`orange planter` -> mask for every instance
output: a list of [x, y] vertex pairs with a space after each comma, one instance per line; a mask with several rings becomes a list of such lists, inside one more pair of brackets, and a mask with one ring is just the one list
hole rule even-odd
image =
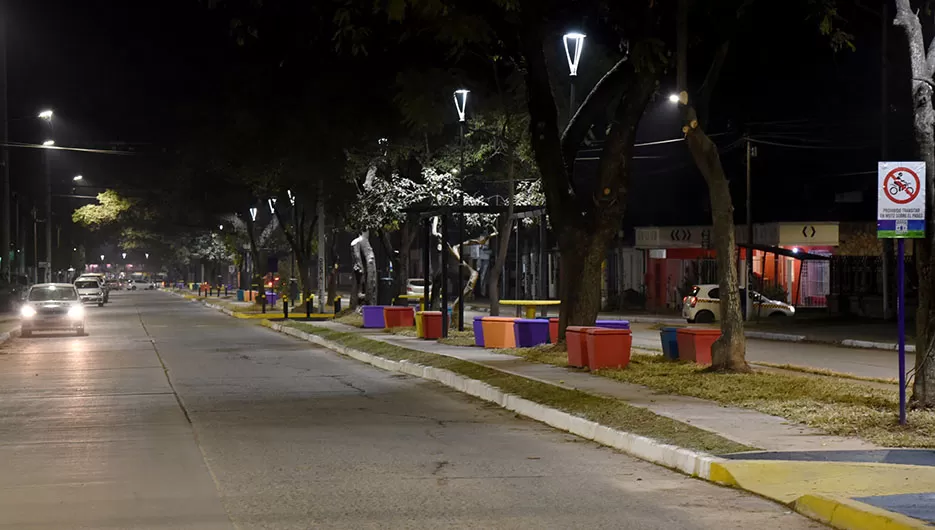
[[422, 312], [423, 326], [423, 339], [433, 340], [441, 338], [442, 334], [442, 315], [441, 311], [427, 311]]
[[396, 306], [387, 306], [383, 308], [385, 325], [386, 328], [403, 327], [411, 327], [415, 326], [414, 315], [414, 307]]
[[608, 368], [623, 368], [627, 366], [630, 360], [632, 337], [630, 330], [601, 328], [588, 328], [586, 333], [587, 341], [587, 356], [588, 367], [592, 370]]
[[676, 335], [679, 351], [679, 359], [686, 360], [705, 365], [710, 365], [712, 361], [711, 356], [711, 348], [714, 342], [720, 337], [721, 333], [719, 329], [692, 328], [679, 328]]
[[505, 317], [484, 317], [482, 320], [482, 326], [485, 348], [515, 348], [515, 343], [514, 324], [515, 318]]
[[588, 367], [589, 357], [587, 335], [588, 330], [596, 328], [583, 326], [568, 326], [566, 329], [566, 341], [568, 360], [568, 365], [574, 367]]
[[549, 318], [549, 326], [550, 340], [552, 344], [557, 344], [559, 335], [559, 318]]

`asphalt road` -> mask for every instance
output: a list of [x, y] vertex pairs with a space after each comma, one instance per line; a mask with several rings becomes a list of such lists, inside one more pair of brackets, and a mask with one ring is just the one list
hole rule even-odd
[[820, 528], [817, 524], [761, 498], [687, 478], [524, 419], [422, 380], [387, 373], [160, 292], [118, 292], [106, 308], [89, 308], [89, 337], [55, 335], [13, 340], [0, 347], [0, 528], [170, 528], [174, 529], [255, 528], [442, 528], [787, 529]]

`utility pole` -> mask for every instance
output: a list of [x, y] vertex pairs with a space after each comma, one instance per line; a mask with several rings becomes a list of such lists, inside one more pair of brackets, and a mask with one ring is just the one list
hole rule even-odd
[[45, 208], [46, 212], [45, 227], [45, 259], [46, 265], [44, 271], [44, 282], [51, 282], [52, 260], [52, 197], [51, 174], [51, 153], [48, 149], [45, 154], [45, 186], [46, 190], [45, 197]]
[[751, 169], [751, 159], [752, 151], [751, 142], [748, 136], [746, 139], [746, 213], [747, 235], [747, 246], [745, 254], [746, 260], [746, 294], [745, 298], [746, 318], [747, 321], [752, 320], [752, 313], [753, 307], [751, 294], [753, 286], [753, 255], [754, 229], [752, 215]]
[[325, 207], [323, 193], [323, 185], [319, 183], [318, 201], [317, 205], [318, 227], [318, 311], [320, 314], [325, 312], [326, 290], [325, 284], [326, 282], [326, 276], [325, 269], [326, 265], [325, 254], [326, 245], [325, 238]]
[[6, 17], [2, 16], [0, 20], [0, 74], [2, 78], [0, 82], [0, 121], [2, 121], [2, 148], [2, 155], [0, 155], [0, 182], [0, 192], [3, 196], [0, 200], [0, 245], [2, 252], [0, 256], [0, 277], [9, 280], [13, 269], [13, 261], [15, 254], [11, 257], [11, 206], [10, 202], [11, 192], [9, 168], [9, 151], [6, 146], [8, 142], [8, 120], [7, 87]]

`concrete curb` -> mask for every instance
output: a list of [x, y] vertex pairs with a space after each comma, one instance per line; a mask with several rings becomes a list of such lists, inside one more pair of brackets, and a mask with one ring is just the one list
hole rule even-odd
[[776, 333], [752, 331], [748, 331], [744, 333], [746, 338], [787, 342], [802, 342], [807, 340], [807, 337], [803, 335], [797, 335]]
[[[846, 340], [840, 341], [840, 346], [852, 348], [865, 349], [874, 349], [896, 351], [898, 350], [898, 345], [894, 343], [886, 343], [848, 339]], [[905, 351], [911, 353], [915, 352], [915, 345], [910, 344], [906, 344]]]
[[406, 361], [395, 361], [350, 348], [323, 338], [277, 322], [264, 322], [270, 329], [316, 344], [357, 360], [388, 371], [398, 372], [438, 382], [453, 389], [496, 404], [504, 408], [553, 427], [619, 450], [637, 458], [670, 468], [691, 476], [708, 480], [712, 462], [721, 461], [717, 457], [659, 442], [650, 438], [611, 428], [600, 424], [505, 392], [482, 381], [471, 379], [449, 371]]
[[799, 513], [833, 527], [848, 530], [904, 530], [929, 529], [934, 528], [923, 521], [885, 510], [854, 500], [830, 496], [814, 495], [804, 495], [796, 500], [793, 504], [794, 509]]

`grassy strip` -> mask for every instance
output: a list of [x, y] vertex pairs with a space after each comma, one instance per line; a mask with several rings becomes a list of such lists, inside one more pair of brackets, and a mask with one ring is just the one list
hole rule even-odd
[[287, 325], [355, 349], [385, 358], [398, 361], [404, 360], [451, 371], [470, 378], [483, 381], [506, 392], [621, 430], [649, 437], [667, 443], [690, 449], [716, 454], [753, 450], [753, 448], [729, 440], [711, 432], [655, 414], [645, 409], [631, 406], [619, 400], [588, 394], [580, 391], [562, 388], [498, 371], [484, 366], [454, 358], [414, 350], [370, 339], [355, 333], [342, 332], [319, 327], [309, 324], [290, 322]]
[[456, 330], [450, 330], [447, 338], [439, 339], [438, 343], [454, 346], [470, 347], [475, 345], [475, 338], [473, 330], [458, 331]]

